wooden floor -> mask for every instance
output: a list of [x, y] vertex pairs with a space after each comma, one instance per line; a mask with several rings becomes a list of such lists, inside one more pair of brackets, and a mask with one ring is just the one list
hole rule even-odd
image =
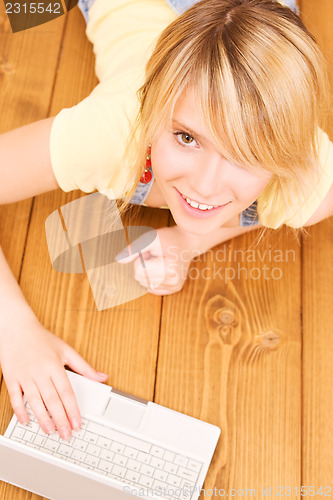
[[[333, 495], [333, 344], [332, 323], [333, 254], [332, 219], [310, 228], [300, 245], [286, 229], [270, 233], [257, 245], [257, 233], [237, 238], [217, 248], [192, 266], [189, 279], [180, 293], [162, 298], [148, 294], [129, 303], [101, 312], [97, 311], [86, 275], [62, 274], [53, 270], [47, 251], [44, 224], [49, 213], [77, 197], [78, 193], [65, 194], [59, 191], [0, 208], [0, 242], [27, 299], [44, 325], [71, 345], [99, 370], [109, 372], [109, 385], [222, 427], [221, 437], [205, 484], [206, 488], [222, 488], [236, 497], [255, 496], [246, 489], [254, 489], [257, 497], [262, 497], [262, 488], [271, 488], [271, 499], [281, 496], [300, 497], [302, 486], [317, 492], [322, 486], [322, 496]], [[83, 18], [76, 7], [69, 14], [37, 28], [13, 35], [3, 12], [0, 18], [0, 132], [50, 116], [84, 98], [96, 84], [91, 47], [85, 38]], [[306, 23], [316, 34], [333, 68], [333, 0], [302, 0], [301, 11]], [[168, 211], [142, 208], [134, 223], [158, 227], [170, 224]], [[0, 433], [4, 432], [12, 414], [5, 385], [1, 378], [0, 405]], [[1, 482], [0, 498], [7, 500], [42, 498]], [[328, 130], [333, 139], [333, 119]]]

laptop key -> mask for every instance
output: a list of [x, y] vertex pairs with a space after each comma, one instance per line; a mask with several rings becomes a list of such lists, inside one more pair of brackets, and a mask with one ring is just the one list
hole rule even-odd
[[154, 468], [146, 464], [143, 464], [141, 467], [140, 472], [145, 475], [151, 477], [152, 477], [154, 472]]
[[57, 452], [65, 456], [70, 456], [72, 451], [72, 447], [71, 447], [67, 445], [62, 443], [59, 447]]
[[85, 453], [77, 449], [72, 452], [71, 457], [72, 459], [77, 460], [81, 462], [84, 462], [85, 456], [86, 458], [86, 453]]
[[30, 431], [26, 431], [24, 435], [23, 439], [28, 442], [33, 442], [35, 437], [35, 434]]
[[127, 457], [132, 459], [136, 459], [137, 455], [138, 455], [138, 451], [133, 448], [126, 446], [124, 451], [123, 454]]
[[174, 460], [174, 463], [181, 466], [186, 467], [187, 465], [188, 459], [180, 455], [177, 455]]
[[110, 473], [113, 467], [113, 464], [105, 460], [101, 459], [99, 462], [98, 467], [98, 469], [100, 469], [106, 472]]
[[177, 474], [178, 475], [183, 478], [193, 482], [196, 480], [197, 476], [198, 475], [194, 472], [184, 468], [183, 467], [179, 467]]
[[154, 472], [153, 477], [161, 481], [166, 481], [168, 474], [169, 473], [159, 470], [156, 469]]
[[159, 458], [162, 458], [164, 454], [164, 449], [161, 448], [157, 446], [152, 446], [150, 453], [152, 455]]
[[59, 443], [56, 442], [50, 439], [47, 439], [44, 444], [43, 447], [45, 449], [53, 451], [57, 451], [59, 447]]
[[151, 462], [150, 460], [150, 465], [156, 468], [163, 469], [163, 467], [165, 464], [164, 460], [156, 458], [157, 457], [152, 457]]
[[144, 475], [141, 475], [139, 480], [138, 483], [142, 486], [149, 488], [151, 487], [154, 481], [155, 480], [151, 477], [148, 477]]
[[17, 425], [12, 434], [12, 436], [19, 439], [19, 440], [22, 439], [26, 431], [24, 427], [18, 426]]
[[113, 459], [113, 461], [114, 463], [122, 466], [125, 467], [128, 459], [125, 457], [119, 454], [116, 454]]
[[106, 449], [109, 449], [111, 444], [111, 440], [101, 436], [98, 438], [97, 445]]
[[91, 455], [87, 454], [84, 461], [87, 465], [94, 467], [97, 467], [99, 462], [99, 458], [96, 457]]
[[178, 467], [178, 466], [174, 464], [169, 462], [165, 462], [164, 467], [163, 465], [163, 470], [164, 470], [172, 474], [176, 474]]
[[95, 456], [99, 456], [101, 450], [100, 449], [100, 448], [93, 444], [88, 444], [87, 449], [86, 447], [86, 452], [90, 454]]
[[138, 461], [143, 463], [145, 464], [149, 464], [151, 460], [152, 457], [147, 453], [141, 452], [139, 452], [137, 458]]
[[95, 444], [97, 443], [98, 439], [98, 435], [90, 432], [86, 431], [84, 435], [84, 440], [90, 443]]
[[166, 481], [168, 484], [176, 487], [180, 487], [179, 486], [182, 480], [180, 477], [173, 474], [168, 474]]
[[193, 460], [189, 460], [188, 465], [187, 463], [187, 468], [195, 472], [200, 472], [201, 466], [201, 464], [200, 463]]
[[80, 439], [76, 438], [73, 443], [73, 448], [83, 451], [85, 451], [88, 445], [88, 443]]
[[125, 477], [126, 472], [126, 468], [122, 467], [119, 465], [114, 465], [112, 471], [113, 474], [120, 477]]
[[140, 471], [141, 463], [132, 459], [129, 459], [126, 466], [127, 468], [136, 472]]
[[162, 458], [167, 461], [172, 462], [174, 461], [175, 455], [175, 454], [167, 450], [166, 450], [163, 457]]
[[100, 453], [100, 458], [102, 458], [108, 461], [112, 462], [113, 458], [115, 454], [115, 453], [109, 450], [103, 449], [102, 449]]
[[119, 454], [120, 452], [120, 454], [124, 452], [125, 446], [121, 444], [116, 442], [112, 442], [111, 446], [111, 450]]
[[127, 479], [130, 481], [133, 481], [135, 483], [139, 480], [140, 474], [137, 472], [129, 470], [127, 470], [125, 477]]
[[155, 479], [153, 483], [153, 489], [156, 490], [156, 494], [159, 496], [162, 496], [158, 493], [169, 489], [167, 483]]
[[34, 442], [37, 446], [42, 447], [44, 444], [46, 440], [47, 439], [41, 436], [42, 435], [37, 434], [35, 437]]

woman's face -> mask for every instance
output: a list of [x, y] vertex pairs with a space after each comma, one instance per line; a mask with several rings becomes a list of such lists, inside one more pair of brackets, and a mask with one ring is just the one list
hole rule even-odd
[[200, 109], [197, 105], [194, 91], [189, 90], [180, 98], [175, 107], [171, 129], [164, 129], [153, 143], [151, 152], [152, 164], [156, 182], [165, 199], [177, 225], [189, 232], [196, 234], [206, 234], [226, 223], [253, 203], [268, 183], [271, 177], [270, 173], [265, 174], [247, 170], [227, 160], [218, 152], [206, 127]]

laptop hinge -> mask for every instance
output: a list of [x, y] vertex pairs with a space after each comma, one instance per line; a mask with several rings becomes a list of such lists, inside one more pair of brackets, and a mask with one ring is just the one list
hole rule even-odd
[[112, 388], [112, 390], [111, 392], [119, 395], [133, 400], [146, 405], [148, 404], [148, 401], [142, 398], [140, 398], [122, 391]]

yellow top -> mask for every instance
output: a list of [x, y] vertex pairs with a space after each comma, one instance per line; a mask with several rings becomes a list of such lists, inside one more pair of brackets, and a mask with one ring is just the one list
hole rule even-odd
[[[145, 64], [153, 50], [157, 38], [165, 27], [174, 20], [177, 16], [164, 0], [96, 0], [89, 12], [89, 21], [86, 32], [88, 39], [92, 42], [96, 59], [96, 74], [100, 82], [88, 97], [74, 107], [63, 109], [55, 118], [51, 132], [50, 145], [51, 161], [55, 176], [61, 188], [66, 192], [77, 189], [87, 192], [99, 191], [111, 197], [121, 198], [133, 182], [130, 178], [130, 169], [123, 157], [132, 122], [135, 118], [139, 109], [139, 103], [136, 92], [144, 82], [144, 72]], [[260, 221], [264, 226], [275, 228], [284, 223], [292, 227], [301, 227], [316, 210], [327, 193], [333, 181], [333, 145], [321, 130], [319, 136], [322, 171], [318, 185], [313, 187], [308, 195], [304, 194], [301, 201], [282, 199], [276, 185], [270, 183], [258, 199], [258, 209]]]

